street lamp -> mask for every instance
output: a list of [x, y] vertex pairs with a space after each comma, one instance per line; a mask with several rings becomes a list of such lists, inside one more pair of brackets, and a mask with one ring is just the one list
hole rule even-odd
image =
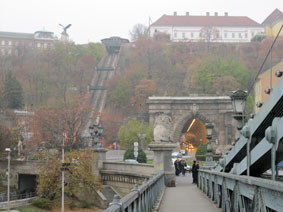
[[213, 167], [215, 166], [215, 162], [213, 160], [212, 152], [211, 141], [212, 137], [212, 133], [214, 126], [214, 125], [210, 123], [206, 123], [205, 125], [206, 129], [206, 133], [207, 133], [206, 137], [208, 140], [207, 147], [206, 160], [204, 166], [208, 168]]
[[103, 127], [99, 122], [99, 124], [95, 123], [93, 125], [89, 127], [90, 133], [93, 143], [91, 141], [89, 145], [91, 147], [93, 146], [97, 148], [98, 146], [98, 136], [99, 138], [102, 134], [104, 128]]
[[8, 212], [10, 212], [10, 156], [11, 150], [10, 148], [6, 148], [5, 150], [8, 154], [8, 178], [7, 193], [8, 208]]
[[241, 90], [231, 91], [230, 97], [232, 102], [233, 109], [235, 114], [234, 113], [234, 117], [237, 121], [237, 129], [240, 130], [241, 130], [243, 126], [244, 116], [244, 112], [247, 96], [248, 96], [247, 91]]

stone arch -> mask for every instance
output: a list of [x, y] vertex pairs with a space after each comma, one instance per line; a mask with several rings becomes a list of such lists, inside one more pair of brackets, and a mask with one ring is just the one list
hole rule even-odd
[[[193, 119], [196, 118], [200, 120], [204, 123], [212, 123], [208, 118], [203, 115], [202, 115], [198, 112], [194, 114], [195, 113], [191, 112], [190, 113], [183, 116], [180, 119], [175, 125], [172, 135], [172, 139], [174, 143], [179, 143], [180, 137], [181, 137], [184, 126], [188, 124], [187, 123], [188, 121]], [[212, 137], [214, 138], [216, 137], [215, 133], [216, 133], [214, 128]]]

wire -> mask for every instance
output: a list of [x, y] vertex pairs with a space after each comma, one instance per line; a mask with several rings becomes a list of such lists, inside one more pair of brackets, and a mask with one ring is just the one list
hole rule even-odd
[[280, 29], [277, 34], [276, 37], [273, 42], [262, 64], [260, 67], [260, 68], [257, 73], [253, 83], [252, 84], [248, 90], [247, 96], [249, 96], [250, 93], [259, 75], [260, 74], [263, 67], [268, 57], [271, 52], [274, 45], [277, 39], [278, 38], [281, 31], [283, 27], [283, 24], [282, 24]]

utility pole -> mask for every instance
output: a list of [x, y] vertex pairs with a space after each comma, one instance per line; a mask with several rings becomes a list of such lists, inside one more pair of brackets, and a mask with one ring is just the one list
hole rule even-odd
[[8, 183], [7, 188], [7, 196], [8, 208], [8, 212], [10, 212], [10, 156], [11, 150], [10, 148], [6, 148], [5, 151], [8, 152], [8, 180], [7, 185]]
[[66, 137], [66, 133], [64, 131], [63, 135], [63, 139], [62, 154], [62, 204], [61, 209], [62, 207], [62, 212], [64, 212], [64, 167], [65, 169], [64, 164], [64, 142]]

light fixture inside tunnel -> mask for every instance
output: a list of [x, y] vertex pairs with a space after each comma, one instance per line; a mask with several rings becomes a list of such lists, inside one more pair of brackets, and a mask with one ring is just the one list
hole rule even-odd
[[187, 130], [188, 133], [195, 122], [197, 120], [194, 118], [189, 127]]

